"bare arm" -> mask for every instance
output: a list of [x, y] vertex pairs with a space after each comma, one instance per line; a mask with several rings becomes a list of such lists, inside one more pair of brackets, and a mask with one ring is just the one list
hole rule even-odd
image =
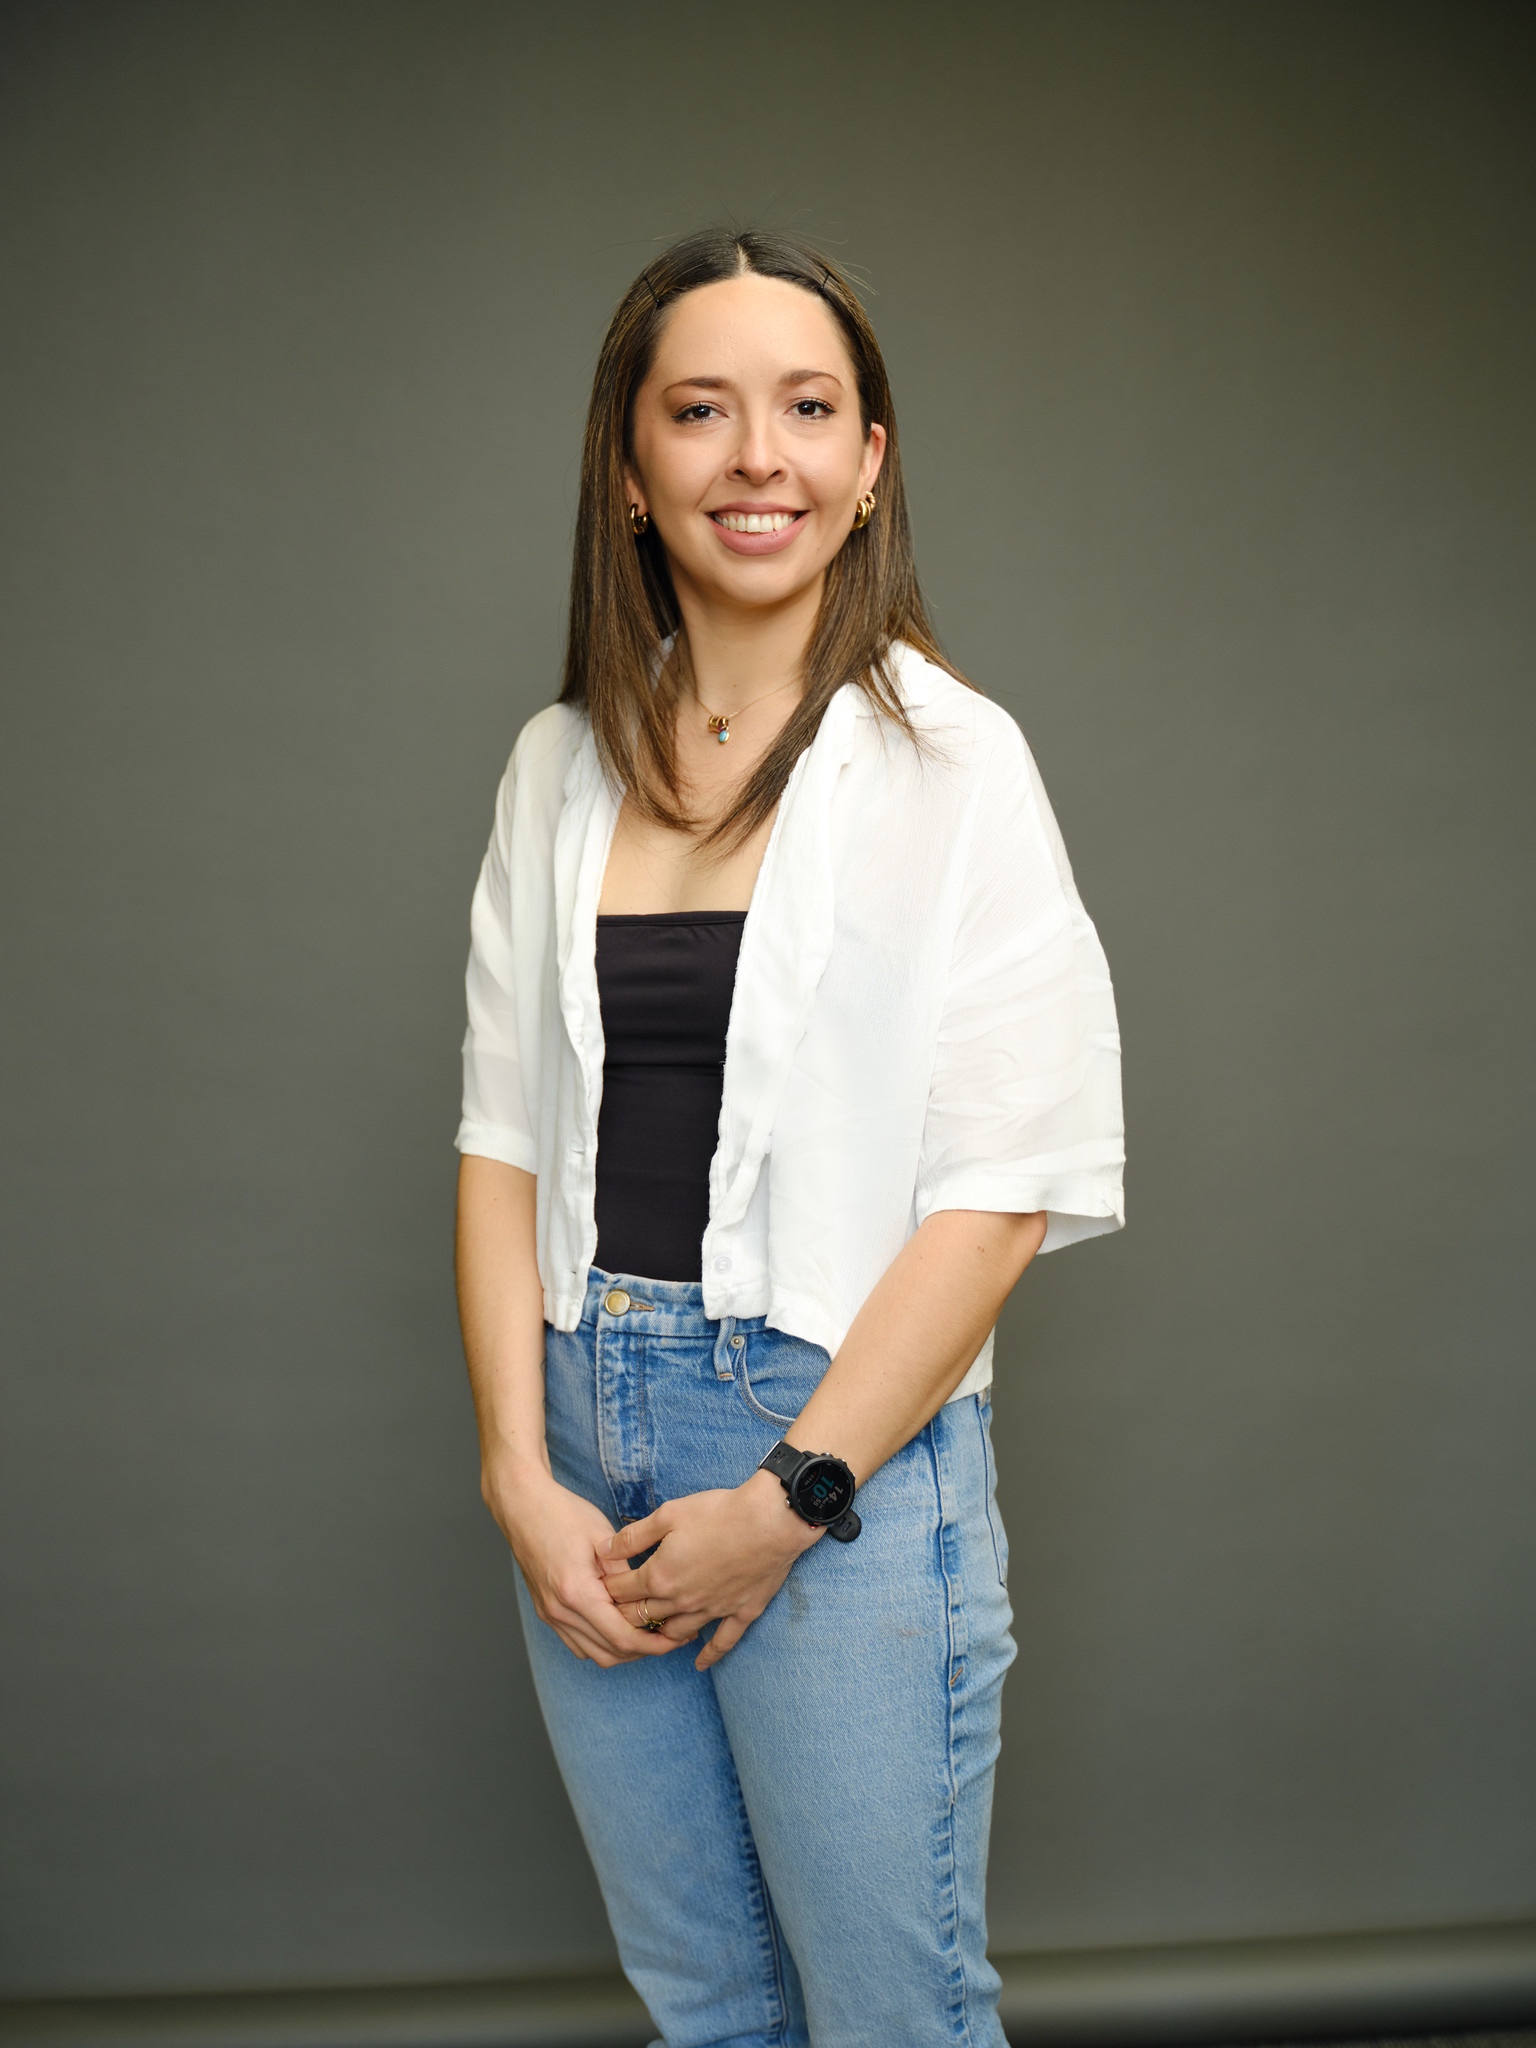
[[945, 1209], [930, 1216], [903, 1248], [865, 1302], [818, 1389], [786, 1438], [799, 1449], [834, 1452], [852, 1467], [860, 1483], [923, 1428], [960, 1383], [1007, 1298], [1045, 1238], [1046, 1215]]
[[[861, 1483], [924, 1426], [959, 1384], [1011, 1290], [1044, 1241], [1046, 1215], [956, 1210], [933, 1213], [903, 1248], [866, 1300], [813, 1397], [786, 1436], [799, 1449], [833, 1452], [848, 1463]], [[618, 1532], [610, 1544], [628, 1615], [642, 1599], [678, 1639], [689, 1639], [711, 1619], [720, 1623], [696, 1661], [704, 1669], [727, 1653], [776, 1594], [797, 1557], [823, 1535], [795, 1516], [777, 1479], [757, 1471], [733, 1489], [689, 1496]], [[631, 1574], [626, 1559], [659, 1542], [656, 1555]]]
[[483, 1497], [513, 1550], [539, 1614], [576, 1654], [606, 1666], [670, 1650], [673, 1641], [637, 1630], [612, 1602], [599, 1557], [613, 1526], [597, 1507], [558, 1484], [551, 1471], [544, 1433], [544, 1345], [543, 1296], [535, 1259], [535, 1176], [491, 1159], [466, 1154], [460, 1164], [456, 1269], [461, 1328], [480, 1437]]

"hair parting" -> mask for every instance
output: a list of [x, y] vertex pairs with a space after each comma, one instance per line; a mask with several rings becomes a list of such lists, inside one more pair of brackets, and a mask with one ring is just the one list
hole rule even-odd
[[783, 233], [719, 229], [688, 236], [647, 265], [618, 303], [599, 354], [584, 438], [565, 663], [560, 701], [584, 709], [606, 774], [652, 820], [697, 833], [701, 825], [685, 808], [675, 754], [674, 715], [681, 664], [663, 660], [664, 645], [682, 623], [663, 547], [654, 526], [637, 540], [631, 532], [625, 483], [635, 396], [649, 372], [666, 312], [680, 296], [708, 284], [749, 273], [780, 279], [820, 296], [836, 319], [855, 371], [864, 431], [878, 421], [886, 430], [879, 518], [852, 532], [828, 567], [820, 611], [807, 648], [802, 698], [723, 816], [699, 840], [722, 854], [749, 836], [774, 810], [796, 761], [814, 738], [831, 699], [846, 681], [856, 684], [879, 714], [921, 747], [902, 698], [890, 656], [896, 641], [904, 641], [963, 682], [939, 648], [925, 610], [915, 570], [889, 381], [873, 329], [847, 277], [822, 254]]

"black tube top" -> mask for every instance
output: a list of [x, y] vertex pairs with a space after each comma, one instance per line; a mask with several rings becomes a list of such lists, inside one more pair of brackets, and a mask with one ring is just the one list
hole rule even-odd
[[702, 1240], [709, 1213], [708, 1173], [717, 1142], [727, 1033], [745, 911], [598, 916], [596, 965], [605, 1047], [596, 1170], [597, 1264], [605, 1270], [661, 1280], [700, 1281]]

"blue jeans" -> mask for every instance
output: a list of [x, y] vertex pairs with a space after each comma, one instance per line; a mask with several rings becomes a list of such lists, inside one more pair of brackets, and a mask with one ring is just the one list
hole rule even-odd
[[[534, 1677], [556, 1755], [603, 1892], [624, 1967], [671, 2048], [941, 2048], [1004, 2048], [995, 2006], [1000, 1981], [985, 1957], [984, 1883], [1003, 1676], [1012, 1658], [1004, 1534], [994, 1504], [988, 1403], [984, 1394], [949, 1404], [858, 1492], [864, 1532], [851, 1546], [824, 1539], [798, 1560], [772, 1605], [714, 1670], [697, 1673], [690, 1648], [609, 1670], [574, 1658], [519, 1592]], [[748, 1319], [707, 1319], [700, 1286], [593, 1270], [577, 1331], [547, 1330], [547, 1435], [555, 1476], [617, 1521], [639, 1519], [670, 1498], [742, 1482], [806, 1402], [829, 1364], [826, 1350]], [[603, 1306], [615, 1286], [632, 1297], [620, 1314]]]

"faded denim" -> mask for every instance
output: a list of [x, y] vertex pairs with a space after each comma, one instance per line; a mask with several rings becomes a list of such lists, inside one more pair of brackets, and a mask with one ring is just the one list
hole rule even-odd
[[[690, 1649], [608, 1671], [574, 1658], [536, 1615], [519, 1582], [525, 1632], [545, 1720], [601, 1886], [626, 1972], [672, 2048], [1005, 2048], [995, 2006], [1000, 1981], [985, 1957], [984, 1883], [1002, 1681], [1013, 1656], [1004, 1535], [995, 1504], [986, 1394], [953, 1400], [858, 1493], [864, 1534], [851, 1546], [824, 1539], [800, 1559], [769, 1609], [716, 1669], [700, 1675]], [[671, 1497], [741, 1482], [806, 1402], [828, 1365], [825, 1350], [749, 1319], [705, 1317], [702, 1287], [593, 1269], [576, 1331], [547, 1330], [547, 1434], [555, 1475], [616, 1520], [637, 1520]], [[628, 1313], [610, 1314], [602, 1297], [619, 1286], [634, 1298]]]

